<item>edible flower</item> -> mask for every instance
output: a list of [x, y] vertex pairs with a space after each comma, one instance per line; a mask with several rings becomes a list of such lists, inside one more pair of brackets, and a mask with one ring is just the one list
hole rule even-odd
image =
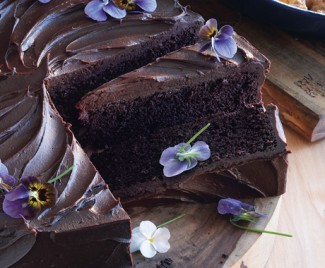
[[207, 21], [204, 26], [202, 26], [199, 32], [199, 37], [204, 40], [208, 40], [208, 42], [203, 45], [200, 50], [201, 53], [205, 51], [211, 47], [211, 49], [215, 54], [218, 61], [220, 61], [220, 58], [230, 59], [236, 54], [237, 50], [237, 46], [235, 41], [232, 36], [234, 32], [233, 28], [229, 25], [224, 25], [218, 30], [217, 20], [213, 18]]
[[115, 4], [112, 0], [93, 0], [88, 3], [85, 8], [85, 12], [87, 16], [88, 16], [92, 19], [98, 21], [106, 21], [108, 17], [107, 14], [112, 17], [119, 19], [124, 18], [126, 15], [126, 10], [118, 7]]
[[132, 237], [130, 245], [130, 252], [133, 253], [139, 250], [143, 256], [147, 258], [151, 258], [155, 256], [157, 252], [162, 253], [166, 253], [170, 248], [169, 240], [171, 236], [169, 230], [164, 226], [173, 222], [185, 216], [185, 214], [182, 214], [157, 226], [150, 221], [142, 221], [139, 227], [134, 228], [132, 231]]
[[35, 176], [26, 176], [18, 180], [9, 174], [7, 167], [0, 161], [0, 189], [5, 191], [2, 207], [4, 212], [8, 215], [14, 218], [20, 218], [31, 219], [47, 208], [53, 207], [57, 199], [57, 192], [55, 187], [50, 183], [53, 183], [61, 178], [71, 171], [74, 167], [73, 165], [69, 168], [54, 178], [51, 179], [47, 182], [40, 182]]
[[1, 161], [0, 159], [0, 189], [4, 190], [7, 192], [8, 192], [14, 187], [16, 183], [16, 179], [10, 175], [7, 168]]
[[39, 2], [44, 3], [48, 3], [52, 0], [39, 0]]
[[244, 220], [252, 222], [256, 220], [256, 218], [262, 217], [266, 217], [266, 215], [264, 214], [258, 213], [255, 211], [256, 207], [246, 203], [245, 203], [235, 199], [229, 198], [225, 198], [227, 199], [221, 199], [218, 204], [217, 211], [218, 209], [219, 214], [230, 214], [234, 216], [233, 219], [235, 221]]
[[161, 228], [157, 228], [155, 224], [150, 221], [142, 221], [139, 227], [134, 228], [132, 231], [132, 238], [130, 248], [131, 253], [139, 250], [143, 256], [147, 258], [151, 258], [155, 256], [157, 252], [162, 253], [166, 253], [170, 249], [170, 245], [168, 241], [170, 238], [170, 234], [169, 230], [165, 227]]
[[128, 10], [129, 11], [135, 10], [137, 7], [137, 6], [141, 8], [143, 10], [147, 12], [152, 12], [156, 10], [157, 6], [156, 0], [114, 0], [115, 3], [119, 8]]
[[55, 204], [57, 197], [57, 192], [55, 188], [52, 184], [48, 183], [43, 183], [39, 181], [36, 177], [30, 176], [21, 178], [19, 185], [10, 191], [6, 193], [3, 203], [3, 209], [6, 214], [14, 218], [25, 218], [27, 219], [35, 217], [37, 214], [47, 208], [51, 207]]
[[235, 199], [229, 198], [224, 199], [219, 200], [217, 209], [219, 214], [231, 214], [232, 216], [229, 222], [236, 227], [242, 229], [253, 232], [261, 233], [265, 233], [283, 236], [292, 237], [292, 235], [288, 234], [270, 231], [257, 229], [239, 225], [235, 222], [243, 220], [244, 221], [255, 222], [257, 218], [266, 217], [266, 215], [259, 213], [254, 210], [256, 210], [255, 206], [245, 203]]
[[204, 161], [210, 158], [211, 154], [210, 148], [205, 142], [201, 141], [196, 142], [193, 146], [190, 145], [196, 138], [210, 126], [210, 124], [208, 124], [200, 130], [186, 143], [181, 143], [173, 147], [169, 147], [163, 151], [161, 156], [159, 162], [164, 167], [163, 172], [166, 177], [170, 177], [178, 175], [185, 171], [189, 170], [195, 167], [198, 163], [198, 161]]

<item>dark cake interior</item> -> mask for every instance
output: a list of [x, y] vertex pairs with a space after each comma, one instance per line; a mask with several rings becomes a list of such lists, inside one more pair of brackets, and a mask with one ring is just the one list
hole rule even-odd
[[[88, 94], [78, 103], [77, 107], [80, 111], [80, 120], [87, 129], [86, 141], [93, 141], [97, 147], [109, 144], [114, 144], [122, 140], [134, 137], [140, 134], [150, 135], [153, 129], [174, 126], [191, 121], [204, 116], [221, 112], [233, 112], [253, 103], [258, 103], [260, 99], [260, 88], [264, 80], [264, 70], [269, 65], [266, 59], [251, 61], [245, 59], [245, 51], [241, 50], [231, 62], [224, 63], [214, 62], [211, 55], [204, 55], [197, 52], [199, 44], [182, 49], [159, 59], [155, 62], [139, 69], [121, 76], [114, 80], [105, 84]], [[243, 44], [242, 39], [237, 37], [238, 43]], [[247, 49], [247, 44], [241, 48]]]
[[[282, 194], [285, 189], [284, 178], [278, 179], [278, 174], [286, 173], [286, 159], [285, 141], [278, 134], [276, 124], [279, 120], [275, 112], [275, 108], [271, 107], [265, 113], [262, 106], [249, 107], [233, 113], [223, 113], [199, 118], [194, 122], [183, 124], [170, 128], [158, 129], [147, 135], [139, 135], [123, 142], [112, 145], [107, 149], [93, 154], [91, 159], [96, 166], [106, 179], [115, 195], [119, 196], [124, 204], [135, 202], [140, 197], [157, 199], [157, 196], [162, 197], [180, 199], [184, 198], [203, 201], [210, 201], [221, 196], [236, 198], [254, 196], [272, 196]], [[205, 141], [211, 149], [211, 158], [204, 162], [200, 162], [194, 170], [172, 178], [165, 178], [162, 173], [162, 167], [159, 163], [159, 159], [163, 150], [169, 147], [186, 141], [209, 121], [212, 125], [200, 136], [199, 140]], [[258, 168], [258, 161], [262, 160], [271, 162], [279, 157], [280, 166], [274, 166], [274, 172], [265, 172], [263, 182], [268, 175], [268, 185], [261, 185], [264, 183], [249, 181], [255, 179], [247, 176], [242, 172], [241, 176], [246, 177], [246, 181], [239, 182], [240, 186], [236, 185], [236, 176], [228, 175], [228, 181], [222, 183], [217, 175], [209, 184], [204, 183], [204, 174], [220, 173], [245, 164], [255, 164], [255, 169], [264, 169], [263, 165]], [[201, 176], [202, 178], [201, 187], [199, 181], [192, 190], [190, 185]]]

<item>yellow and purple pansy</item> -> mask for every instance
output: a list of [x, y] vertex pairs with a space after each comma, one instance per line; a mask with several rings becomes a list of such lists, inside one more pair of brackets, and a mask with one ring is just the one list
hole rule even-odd
[[98, 21], [107, 21], [108, 15], [114, 18], [119, 19], [126, 17], [126, 10], [130, 11], [134, 10], [138, 7], [143, 10], [147, 12], [152, 12], [156, 9], [157, 5], [156, 0], [92, 0], [86, 5], [85, 10], [86, 15], [92, 19]]
[[201, 53], [205, 51], [210, 48], [215, 54], [219, 62], [220, 58], [231, 59], [236, 54], [237, 50], [237, 46], [235, 41], [232, 36], [234, 32], [233, 28], [229, 25], [224, 25], [218, 31], [218, 24], [216, 19], [212, 18], [207, 21], [204, 26], [202, 26], [199, 32], [199, 37], [203, 40], [208, 40], [200, 49]]
[[40, 182], [36, 177], [30, 176], [26, 176], [20, 179], [19, 181], [10, 175], [9, 175], [7, 167], [0, 161], [0, 189], [5, 190], [4, 198], [2, 206], [4, 212], [8, 215], [13, 218], [22, 218], [29, 219], [33, 218], [41, 212], [47, 208], [52, 207], [56, 203], [57, 197], [57, 192], [55, 187], [51, 184], [47, 182]]

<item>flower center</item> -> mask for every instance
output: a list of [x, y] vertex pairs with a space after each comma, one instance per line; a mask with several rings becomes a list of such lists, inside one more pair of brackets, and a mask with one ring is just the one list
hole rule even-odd
[[216, 28], [212, 28], [211, 31], [208, 36], [209, 38], [210, 39], [215, 36], [217, 32], [216, 33]]
[[131, 11], [129, 10], [133, 10], [137, 7], [136, 6], [133, 1], [134, 0], [114, 0], [114, 2], [119, 8], [128, 10]]
[[32, 183], [29, 187], [29, 194], [28, 203], [33, 207], [38, 210], [40, 210], [47, 207], [53, 206], [56, 198], [55, 193], [56, 192], [49, 187], [50, 184], [36, 183]]
[[152, 244], [154, 242], [154, 238], [150, 238], [148, 239]]

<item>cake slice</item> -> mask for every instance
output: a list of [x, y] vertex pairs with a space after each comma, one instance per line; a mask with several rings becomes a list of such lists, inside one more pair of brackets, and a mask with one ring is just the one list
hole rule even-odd
[[269, 66], [268, 60], [251, 46], [245, 39], [236, 35], [235, 39], [238, 45], [238, 52], [232, 60], [220, 62], [216, 61], [212, 54], [204, 54], [198, 53], [200, 44], [183, 48], [158, 59], [153, 63], [119, 77], [101, 86], [88, 94], [76, 105], [80, 112], [80, 120], [87, 130], [86, 140], [99, 148], [131, 138], [141, 134], [150, 134], [154, 129], [169, 127], [192, 121], [199, 117], [220, 112], [233, 112], [262, 101], [260, 90]]
[[[273, 196], [282, 194], [285, 190], [287, 163], [287, 151], [281, 124], [275, 107], [268, 107], [266, 111], [262, 105], [260, 91], [269, 67], [269, 61], [243, 38], [235, 35], [238, 51], [233, 59], [218, 62], [211, 53], [198, 53], [201, 44], [186, 47], [160, 58], [155, 62], [112, 80], [86, 95], [76, 106], [80, 111], [80, 119], [85, 128], [84, 138], [92, 154], [91, 159], [111, 186], [113, 193], [121, 198], [124, 205], [149, 204], [171, 200], [212, 201], [221, 196], [234, 198], [247, 197]], [[195, 169], [173, 178], [166, 178], [163, 174], [163, 168], [159, 163], [161, 153], [167, 148], [186, 141], [207, 123], [211, 123], [211, 127], [199, 137], [211, 147], [211, 158], [205, 162], [201, 162]]]
[[58, 198], [54, 206], [46, 210], [37, 217], [29, 220], [12, 218], [4, 213], [2, 208], [5, 192], [0, 191], [0, 267], [129, 267], [133, 265], [129, 251], [129, 244], [131, 236], [130, 219], [121, 206], [119, 200], [114, 198], [107, 185], [87, 157], [69, 129], [69, 125], [64, 123], [53, 106], [45, 90], [39, 90], [41, 81], [35, 82], [36, 72], [33, 76], [13, 76], [0, 82], [0, 160], [9, 168], [9, 173], [18, 179], [27, 176], [34, 176], [44, 183], [55, 177], [74, 165], [73, 171], [54, 183], [58, 193]]
[[84, 9], [89, 0], [76, 0], [62, 1], [54, 0], [45, 5], [36, 1], [18, 1], [8, 4], [8, 13], [4, 12], [4, 19], [14, 17], [9, 7], [16, 5], [17, 12], [15, 13], [16, 21], [12, 30], [9, 26], [3, 30], [11, 39], [6, 52], [0, 60], [0, 65], [4, 65], [2, 69], [16, 70], [15, 72], [22, 73], [38, 67], [45, 59], [48, 63], [48, 73], [46, 79], [46, 86], [57, 109], [65, 119], [73, 119], [74, 109], [74, 104], [88, 91], [120, 75], [153, 61], [158, 57], [186, 45], [196, 43], [198, 30], [203, 23], [203, 17], [186, 9], [175, 0], [157, 0], [157, 9], [152, 13], [129, 12], [126, 17], [121, 20], [110, 18], [104, 22], [94, 21], [86, 16]]
[[[274, 196], [282, 194], [285, 190], [287, 167], [287, 153], [285, 139], [276, 108], [272, 106], [265, 112], [262, 105], [243, 109], [239, 111], [201, 117], [192, 122], [167, 128], [156, 129], [149, 134], [136, 136], [123, 142], [114, 144], [105, 149], [93, 153], [91, 160], [108, 182], [114, 195], [119, 196], [124, 206], [133, 205], [151, 205], [157, 203], [163, 203], [167, 200], [175, 200], [209, 202], [214, 201], [221, 197], [241, 198]], [[193, 169], [175, 177], [164, 177], [163, 168], [159, 163], [162, 152], [167, 148], [189, 140], [198, 130], [208, 122], [212, 125], [197, 139], [207, 143], [211, 151], [211, 156], [208, 160], [201, 162]]]

